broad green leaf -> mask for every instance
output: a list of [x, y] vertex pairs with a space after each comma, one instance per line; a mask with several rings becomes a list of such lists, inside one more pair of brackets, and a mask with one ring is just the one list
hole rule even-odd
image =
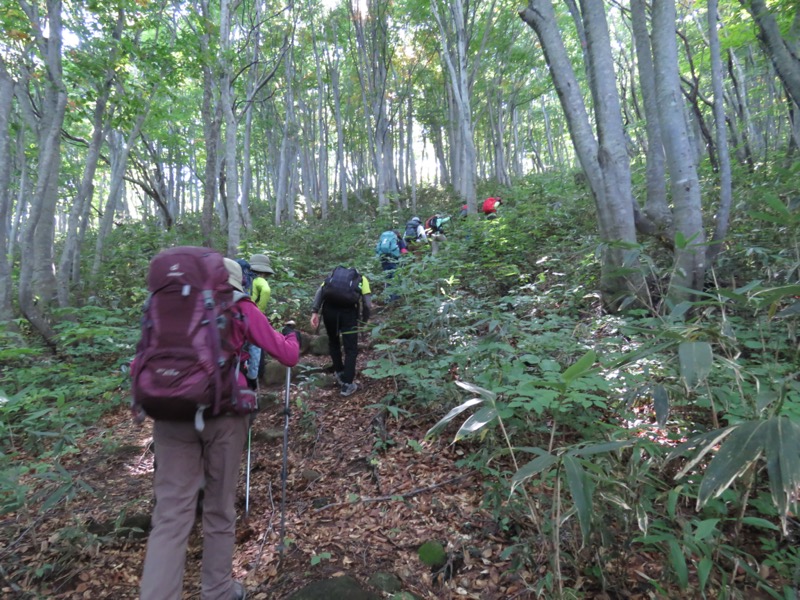
[[685, 454], [693, 449], [697, 448], [698, 452], [675, 476], [676, 480], [682, 478], [700, 462], [704, 457], [711, 450], [726, 437], [734, 431], [735, 426], [730, 427], [703, 433], [696, 436], [680, 445], [668, 455], [667, 460], [668, 461]]
[[671, 539], [669, 542], [669, 549], [670, 561], [678, 581], [679, 586], [684, 590], [688, 585], [688, 570], [685, 558], [677, 540]]
[[528, 479], [553, 466], [558, 461], [558, 457], [551, 454], [545, 454], [536, 458], [520, 468], [512, 477], [512, 493], [516, 486], [524, 482]]
[[716, 455], [711, 461], [705, 471], [698, 493], [697, 504], [698, 510], [710, 499], [719, 495], [760, 456], [768, 434], [768, 430], [763, 421], [749, 421], [734, 427], [728, 438], [720, 447]]
[[[632, 508], [624, 499], [614, 494], [599, 492], [600, 497], [605, 500], [621, 508], [626, 511], [632, 510]], [[641, 505], [637, 503], [637, 509]], [[638, 509], [637, 511], [637, 517], [638, 515]]]
[[459, 441], [468, 435], [474, 433], [495, 420], [497, 416], [497, 411], [495, 407], [485, 406], [467, 419], [458, 431], [455, 437], [455, 441]]
[[596, 354], [594, 350], [590, 350], [577, 361], [562, 373], [562, 377], [565, 383], [569, 383], [590, 369], [596, 360]]
[[473, 398], [452, 409], [432, 427], [427, 432], [425, 437], [427, 438], [434, 434], [437, 430], [445, 425], [458, 415], [472, 407], [483, 403], [485, 401], [480, 398]]
[[639, 440], [635, 439], [628, 439], [630, 440], [613, 441], [600, 443], [574, 449], [570, 449], [565, 455], [586, 457], [589, 456], [614, 451], [634, 444]]
[[778, 510], [785, 532], [786, 526], [786, 517], [800, 485], [800, 426], [792, 422], [788, 418], [777, 416], [768, 420], [765, 425], [766, 432], [765, 451], [770, 488], [773, 500]]
[[683, 488], [683, 484], [671, 489], [668, 495], [667, 504], [667, 513], [671, 518], [675, 519], [677, 501], [680, 497], [680, 494]]
[[766, 519], [758, 517], [751, 517], [747, 516], [742, 518], [742, 523], [749, 526], [754, 527], [771, 530], [777, 531], [781, 530], [774, 524]]
[[784, 221], [787, 217], [791, 218], [793, 216], [788, 208], [780, 199], [776, 194], [769, 192], [762, 196], [763, 199], [769, 207], [778, 212]]
[[42, 504], [39, 510], [41, 513], [45, 513], [57, 504], [72, 491], [72, 485], [68, 483], [59, 486]]
[[699, 588], [701, 592], [704, 590], [707, 584], [710, 573], [713, 566], [713, 561], [709, 557], [705, 556], [698, 562], [697, 567], [697, 571], [699, 584]]
[[747, 211], [747, 214], [750, 216], [763, 221], [780, 225], [785, 225], [786, 223], [785, 217], [781, 216], [777, 216], [770, 213], [766, 213], [762, 211]]
[[711, 345], [707, 342], [683, 342], [679, 344], [678, 351], [681, 376], [685, 380], [688, 387], [692, 388], [704, 381], [710, 372], [713, 362], [713, 356]]
[[592, 495], [591, 482], [580, 464], [578, 459], [567, 455], [562, 458], [567, 481], [575, 506], [578, 516], [584, 541], [587, 541], [591, 532], [592, 500]]
[[775, 401], [780, 397], [777, 392], [768, 388], [761, 388], [756, 397], [756, 407], [757, 413], [761, 413]]
[[669, 397], [666, 388], [661, 384], [656, 384], [653, 389], [653, 393], [654, 407], [656, 415], [656, 419], [658, 426], [663, 428], [665, 425], [669, 416], [669, 410], [670, 406], [669, 401]]
[[[738, 288], [734, 290], [737, 294], [746, 294], [753, 290], [761, 285], [762, 280], [753, 280], [747, 284]], [[724, 289], [725, 288], [720, 288], [720, 294]]]
[[772, 303], [780, 301], [788, 297], [795, 297], [800, 295], [800, 285], [788, 285], [771, 288], [767, 288], [759, 291], [753, 294], [752, 297], [766, 303]]
[[774, 315], [779, 318], [783, 318], [787, 317], [796, 316], [800, 313], [800, 301], [795, 300], [792, 304], [781, 310]]
[[696, 527], [693, 536], [695, 540], [700, 541], [704, 540], [715, 531], [720, 519], [707, 519], [695, 523]]
[[671, 311], [668, 317], [669, 321], [674, 322], [682, 321], [685, 315], [692, 306], [693, 304], [687, 301], [682, 301], [675, 306]]

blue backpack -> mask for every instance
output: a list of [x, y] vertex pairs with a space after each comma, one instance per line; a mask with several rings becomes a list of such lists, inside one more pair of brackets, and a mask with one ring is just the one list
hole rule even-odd
[[254, 273], [251, 268], [250, 264], [247, 260], [240, 258], [235, 261], [241, 266], [243, 275], [243, 289], [246, 294], [250, 295], [252, 292], [252, 286], [254, 278]]
[[397, 240], [397, 236], [394, 231], [386, 231], [381, 234], [376, 247], [376, 254], [383, 259], [384, 256], [398, 258], [401, 253]]

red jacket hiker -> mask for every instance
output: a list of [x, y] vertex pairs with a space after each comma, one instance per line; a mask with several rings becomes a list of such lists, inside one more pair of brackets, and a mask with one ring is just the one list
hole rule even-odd
[[495, 214], [498, 206], [502, 204], [502, 200], [500, 198], [490, 197], [484, 201], [482, 206], [482, 210], [486, 215]]

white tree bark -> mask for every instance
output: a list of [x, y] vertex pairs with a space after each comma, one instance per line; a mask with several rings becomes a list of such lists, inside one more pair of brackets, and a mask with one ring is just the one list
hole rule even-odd
[[718, 154], [720, 186], [720, 194], [713, 241], [708, 250], [708, 265], [712, 264], [719, 253], [728, 230], [732, 200], [732, 177], [728, 144], [724, 103], [721, 54], [719, 37], [717, 29], [718, 25], [718, 0], [708, 0], [707, 4], [712, 83], [714, 95], [713, 101], [716, 142]]
[[[792, 98], [796, 104], [800, 105], [800, 59], [791, 46], [791, 42], [784, 39], [774, 16], [767, 7], [765, 0], [741, 0], [742, 5], [751, 13], [759, 28], [764, 45], [787, 92]], [[794, 5], [795, 15], [795, 21], [800, 10]]]
[[87, 150], [86, 162], [80, 186], [70, 211], [63, 249], [56, 274], [58, 303], [63, 309], [71, 304], [70, 285], [77, 283], [77, 276], [80, 272], [76, 264], [80, 256], [83, 237], [80, 226], [87, 211], [87, 204], [91, 204], [93, 197], [95, 176], [105, 135], [106, 108], [115, 74], [116, 59], [125, 21], [125, 11], [118, 10], [116, 26], [112, 34], [113, 47], [103, 79], [100, 83], [92, 120], [93, 126], [92, 137]]
[[294, 97], [293, 80], [294, 76], [293, 57], [293, 50], [289, 49], [284, 58], [286, 75], [285, 100], [285, 115], [282, 139], [280, 149], [277, 177], [275, 212], [275, 224], [279, 226], [284, 219], [289, 220], [293, 218], [294, 207], [294, 199], [292, 195], [292, 179], [293, 173], [296, 169], [296, 161], [297, 153], [295, 141], [297, 125], [294, 107]]
[[702, 222], [700, 187], [695, 162], [695, 155], [687, 126], [678, 67], [678, 56], [676, 38], [676, 16], [674, 0], [662, 0], [654, 4], [652, 43], [660, 121], [670, 179], [675, 227], [679, 236], [676, 241], [673, 277], [670, 282], [669, 297], [675, 303], [691, 297], [689, 290], [701, 290], [704, 282], [705, 270], [705, 237]]
[[634, 253], [627, 249], [636, 243], [636, 233], [630, 177], [630, 170], [615, 81], [614, 65], [603, 4], [586, 0], [582, 3], [584, 26], [587, 38], [587, 51], [592, 79], [590, 83], [597, 126], [597, 139], [595, 137], [577, 80], [563, 42], [551, 0], [530, 0], [527, 8], [520, 12], [520, 16], [536, 33], [541, 43], [566, 119], [575, 150], [595, 200], [601, 237], [604, 241], [600, 287], [605, 303], [612, 308], [618, 305], [621, 293], [638, 298], [644, 293], [644, 284]]
[[232, 36], [232, 0], [220, 0], [220, 7], [220, 103], [225, 124], [224, 145], [224, 154], [225, 182], [227, 217], [227, 256], [234, 257], [238, 255], [241, 235], [241, 226], [237, 155], [237, 120], [234, 113], [233, 100], [233, 68], [231, 56]]
[[[367, 14], [363, 14], [360, 8], [351, 0], [349, 4], [351, 16], [356, 36], [357, 68], [367, 128], [369, 149], [376, 180], [376, 188], [379, 208], [388, 205], [387, 191], [394, 176], [389, 174], [387, 170], [392, 168], [393, 162], [391, 155], [387, 156], [387, 139], [390, 134], [387, 112], [387, 85], [391, 60], [391, 51], [389, 47], [387, 13], [388, 4], [377, 0], [366, 0]], [[369, 31], [364, 27], [369, 24]]]
[[[480, 63], [481, 56], [490, 32], [494, 10], [495, 0], [487, 12], [489, 16], [484, 26], [484, 34], [480, 49], [476, 50], [470, 65], [470, 42], [472, 38], [472, 31], [468, 30], [469, 6], [462, 0], [455, 0], [445, 3], [440, 0], [431, 0], [432, 11], [440, 32], [441, 54], [447, 70], [449, 85], [455, 110], [457, 136], [451, 136], [451, 150], [456, 153], [456, 158], [451, 161], [455, 187], [467, 205], [469, 214], [477, 214], [476, 188], [477, 156], [474, 140], [471, 100], [472, 83]], [[449, 18], [444, 19], [442, 12]], [[454, 138], [461, 143], [454, 143]]]
[[12, 148], [10, 136], [10, 125], [14, 83], [0, 55], [0, 323], [5, 323], [13, 318], [12, 297], [13, 286], [11, 276], [11, 267], [9, 256], [5, 251], [8, 245], [7, 234], [9, 227], [11, 207], [11, 185]]
[[675, 236], [672, 230], [672, 214], [667, 202], [666, 185], [666, 170], [664, 152], [659, 121], [656, 88], [656, 76], [654, 71], [650, 40], [647, 23], [645, 0], [631, 0], [631, 15], [639, 77], [639, 81], [644, 109], [646, 138], [646, 194], [645, 213], [660, 231], [665, 233], [670, 240]]
[[95, 254], [91, 271], [92, 282], [98, 278], [103, 258], [105, 241], [111, 231], [115, 214], [124, 190], [124, 178], [131, 149], [139, 135], [140, 130], [149, 110], [150, 104], [149, 102], [143, 111], [137, 118], [131, 131], [126, 140], [122, 139], [122, 133], [111, 132], [109, 139], [109, 146], [113, 147], [112, 158], [112, 171], [108, 197], [98, 233], [95, 250]]
[[21, 237], [21, 254], [18, 298], [22, 313], [50, 346], [55, 348], [55, 335], [42, 308], [54, 294], [54, 279], [52, 257], [55, 209], [58, 193], [58, 180], [61, 162], [60, 143], [67, 99], [62, 70], [62, 6], [60, 0], [48, 0], [46, 5], [47, 15], [43, 18], [39, 15], [38, 6], [33, 6], [25, 0], [20, 0], [20, 4], [31, 22], [39, 58], [45, 66], [45, 84], [42, 91], [42, 100], [39, 113], [34, 112], [28, 88], [32, 83], [32, 78], [23, 65], [22, 85], [17, 86], [16, 96], [31, 128], [37, 132], [38, 154], [36, 182], [30, 201], [30, 213]]

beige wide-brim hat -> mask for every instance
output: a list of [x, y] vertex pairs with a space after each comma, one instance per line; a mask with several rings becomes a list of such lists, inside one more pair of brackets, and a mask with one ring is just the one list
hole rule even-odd
[[272, 269], [269, 257], [263, 254], [255, 254], [250, 257], [249, 261], [251, 270], [261, 273], [273, 274], [276, 272]]
[[243, 281], [243, 275], [241, 266], [235, 261], [228, 258], [224, 258], [225, 266], [229, 274], [228, 282], [235, 289], [243, 293], [242, 279]]

